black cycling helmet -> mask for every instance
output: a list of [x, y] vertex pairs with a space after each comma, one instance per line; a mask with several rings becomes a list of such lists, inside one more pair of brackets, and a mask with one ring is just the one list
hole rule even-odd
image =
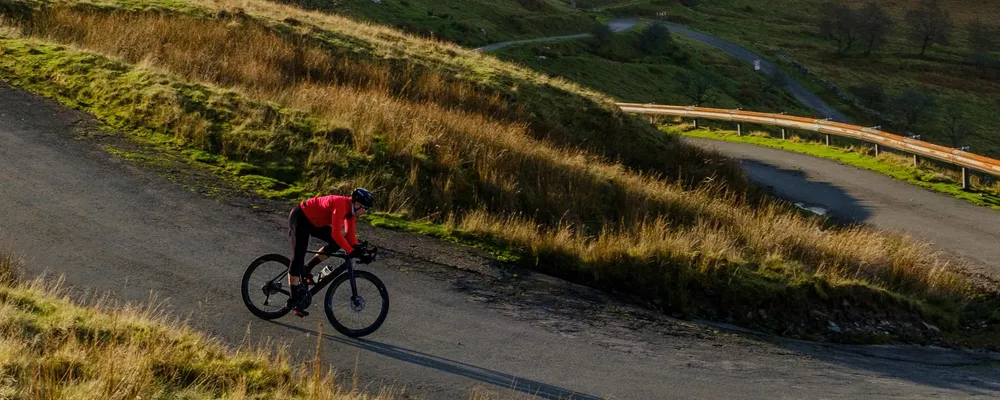
[[352, 201], [360, 203], [364, 208], [368, 209], [372, 208], [373, 204], [373, 197], [371, 193], [366, 189], [362, 188], [357, 188], [352, 192], [351, 197]]

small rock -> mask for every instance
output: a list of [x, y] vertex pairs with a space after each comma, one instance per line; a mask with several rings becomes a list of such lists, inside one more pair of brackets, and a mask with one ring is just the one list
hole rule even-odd
[[851, 305], [849, 301], [845, 299], [842, 304], [845, 307], [851, 307]]
[[809, 313], [812, 318], [819, 320], [826, 320], [828, 316], [824, 313], [820, 311], [816, 310], [811, 310]]
[[828, 324], [828, 330], [833, 331], [831, 332], [839, 333], [841, 332], [841, 328], [835, 323], [831, 321]]
[[923, 322], [923, 324], [927, 330], [928, 330], [936, 334], [940, 334], [941, 330], [937, 327], [934, 325]]
[[765, 310], [764, 309], [760, 309], [758, 313], [762, 319], [767, 319], [767, 314]]

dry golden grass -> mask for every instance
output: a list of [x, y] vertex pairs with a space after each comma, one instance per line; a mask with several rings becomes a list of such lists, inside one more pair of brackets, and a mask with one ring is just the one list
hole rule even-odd
[[[0, 399], [96, 399], [185, 398], [267, 399], [372, 400], [407, 398], [403, 388], [383, 387], [373, 394], [358, 390], [357, 370], [341, 372], [322, 363], [318, 356], [322, 351], [322, 323], [314, 359], [303, 362], [294, 361], [283, 346], [229, 347], [161, 311], [155, 298], [145, 305], [117, 304], [106, 297], [74, 302], [59, 284], [43, 277], [28, 282], [6, 278], [19, 275], [20, 261], [11, 253], [0, 249], [0, 328]], [[474, 400], [529, 398], [500, 388], [471, 388], [468, 398]]]
[[[117, 305], [103, 297], [86, 306], [77, 305], [58, 285], [40, 278], [30, 282], [0, 281], [0, 398], [65, 399], [122, 399], [175, 397], [190, 398], [228, 398], [384, 399], [396, 397], [388, 388], [376, 396], [362, 393], [355, 389], [340, 387], [335, 381], [335, 372], [315, 361], [297, 366], [284, 350], [266, 350], [262, 348], [229, 348], [161, 312], [153, 300], [147, 306]], [[9, 253], [0, 250], [0, 277], [19, 267], [16, 259]]]
[[[293, 39], [242, 19], [214, 20], [152, 14], [108, 13], [60, 9], [36, 16], [28, 30], [33, 36], [120, 58], [138, 66], [233, 90], [252, 98], [282, 104], [314, 114], [326, 128], [315, 135], [234, 129], [214, 134], [199, 127], [201, 115], [191, 116], [180, 103], [168, 113], [149, 116], [170, 121], [176, 135], [190, 145], [247, 161], [270, 157], [306, 172], [300, 179], [309, 190], [341, 192], [358, 185], [378, 188], [381, 209], [418, 216], [439, 215], [465, 231], [487, 235], [544, 258], [548, 270], [627, 289], [642, 297], [655, 297], [673, 289], [670, 275], [681, 269], [705, 275], [720, 267], [770, 270], [784, 282], [817, 278], [834, 283], [861, 282], [918, 298], [944, 298], [961, 303], [970, 290], [968, 284], [947, 269], [950, 265], [925, 245], [897, 234], [860, 227], [827, 229], [817, 220], [803, 218], [788, 206], [767, 200], [749, 200], [744, 193], [709, 182], [692, 189], [660, 174], [630, 168], [589, 147], [577, 146], [557, 135], [539, 134], [520, 108], [496, 95], [428, 71], [409, 81], [404, 74], [389, 77], [379, 64], [347, 63], [335, 52], [305, 40]], [[395, 31], [256, 1], [241, 3], [249, 12], [297, 19], [386, 41], [387, 49], [402, 38]], [[661, 155], [664, 168], [717, 169], [707, 154], [666, 140]], [[433, 49], [419, 52], [455, 52], [454, 63], [473, 57], [446, 44], [419, 42]], [[332, 167], [347, 161], [366, 163], [351, 172]], [[622, 144], [630, 141], [611, 131], [600, 133]], [[399, 52], [414, 51], [401, 43]], [[272, 154], [275, 148], [296, 150]], [[637, 290], [629, 281], [642, 281]]]

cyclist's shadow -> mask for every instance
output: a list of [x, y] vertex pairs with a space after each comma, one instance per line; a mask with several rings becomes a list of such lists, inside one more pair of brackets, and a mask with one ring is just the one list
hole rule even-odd
[[[399, 360], [476, 380], [501, 387], [516, 390], [536, 397], [548, 399], [598, 400], [602, 397], [579, 393], [563, 388], [480, 367], [444, 358], [367, 339], [355, 339], [337, 335], [323, 334], [323, 338], [342, 344], [348, 345]], [[299, 327], [276, 321], [269, 322], [294, 330], [315, 335], [316, 331]]]

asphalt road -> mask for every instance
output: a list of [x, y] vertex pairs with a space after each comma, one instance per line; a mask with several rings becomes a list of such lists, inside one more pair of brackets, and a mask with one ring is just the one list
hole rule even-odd
[[[719, 49], [750, 65], [756, 60], [760, 60], [762, 73], [769, 74], [776, 70], [785, 77], [787, 83], [785, 88], [794, 98], [807, 107], [815, 111], [821, 117], [840, 122], [851, 122], [849, 118], [824, 101], [818, 96], [803, 86], [791, 76], [769, 61], [755, 52], [719, 38], [689, 29], [680, 25], [664, 22], [659, 22], [667, 27], [674, 33], [682, 35]], [[571, 39], [581, 38], [591, 36], [586, 34], [582, 34], [513, 41], [494, 44], [482, 47], [475, 50], [486, 52], [513, 45], [525, 43]], [[619, 32], [628, 30], [642, 21], [637, 19], [615, 19], [608, 22], [613, 31]]]
[[747, 144], [697, 138], [683, 138], [688, 142], [717, 150], [738, 161], [752, 180], [773, 190], [776, 195], [842, 221], [864, 223], [885, 229], [905, 232], [930, 243], [941, 250], [954, 255], [968, 263], [974, 273], [982, 274], [1000, 282], [1000, 212], [912, 185], [878, 173], [861, 169], [829, 160], [792, 152]]
[[[579, 34], [556, 36], [532, 39], [520, 40], [497, 43], [488, 45], [474, 49], [479, 52], [487, 52], [514, 45], [528, 43], [554, 41], [562, 40], [583, 38], [591, 36], [588, 32]], [[630, 19], [618, 19], [609, 21], [608, 25], [613, 32], [621, 32], [630, 29], [639, 22], [638, 20]]]
[[[504, 269], [475, 251], [420, 237], [363, 227], [360, 235], [389, 250], [386, 259], [369, 268], [387, 283], [393, 304], [385, 326], [363, 341], [337, 336], [327, 324], [324, 329], [322, 360], [350, 375], [356, 360], [363, 388], [392, 383], [424, 398], [463, 398], [474, 386], [496, 391], [505, 388], [542, 397], [641, 399], [664, 398], [887, 398], [1000, 396], [1000, 355], [913, 347], [866, 347], [832, 346], [718, 333], [709, 327], [684, 323], [609, 299], [598, 293], [538, 274]], [[326, 323], [319, 312], [305, 319], [287, 317], [273, 323], [257, 319], [245, 310], [238, 291], [244, 265], [262, 253], [288, 251], [283, 215], [258, 211], [239, 199], [217, 200], [183, 188], [154, 172], [111, 155], [100, 146], [121, 139], [113, 135], [81, 140], [74, 138], [94, 125], [88, 116], [0, 84], [0, 244], [24, 256], [30, 273], [60, 274], [74, 291], [112, 292], [115, 298], [145, 303], [152, 292], [165, 301], [165, 309], [229, 343], [274, 341], [288, 344], [295, 355], [308, 360], [314, 353], [317, 328]]]

